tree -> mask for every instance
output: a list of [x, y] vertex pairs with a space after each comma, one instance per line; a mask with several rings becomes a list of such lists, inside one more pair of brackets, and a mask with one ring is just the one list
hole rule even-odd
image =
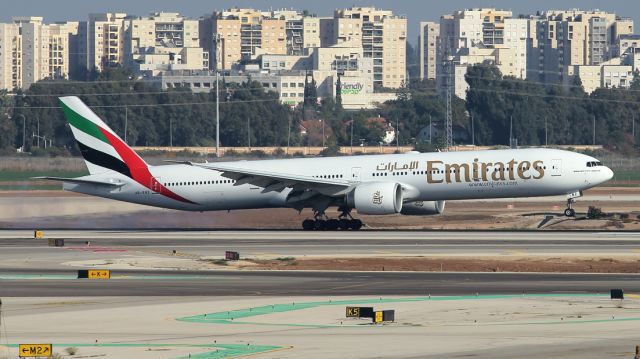
[[341, 76], [339, 72], [337, 76], [336, 87], [336, 105], [342, 108], [342, 95]]

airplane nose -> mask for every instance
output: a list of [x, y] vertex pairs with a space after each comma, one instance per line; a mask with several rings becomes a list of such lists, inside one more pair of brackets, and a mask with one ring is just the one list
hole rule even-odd
[[605, 169], [603, 172], [604, 179], [603, 179], [605, 182], [610, 180], [613, 178], [614, 174], [614, 173], [609, 167], [605, 167]]

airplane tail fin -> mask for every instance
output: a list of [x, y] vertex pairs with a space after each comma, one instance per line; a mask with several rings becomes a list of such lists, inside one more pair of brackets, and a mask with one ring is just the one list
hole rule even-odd
[[76, 95], [66, 97], [60, 97], [61, 105], [86, 164], [91, 174], [103, 173], [109, 171], [116, 171], [133, 179], [137, 173], [148, 173], [148, 164], [136, 153], [87, 106]]

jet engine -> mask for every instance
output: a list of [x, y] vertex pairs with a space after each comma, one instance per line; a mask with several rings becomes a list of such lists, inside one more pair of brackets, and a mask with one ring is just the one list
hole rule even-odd
[[401, 214], [406, 215], [428, 215], [443, 214], [445, 207], [445, 201], [416, 201], [405, 203], [401, 210]]
[[347, 204], [351, 207], [356, 209], [360, 214], [379, 215], [399, 213], [402, 209], [403, 201], [402, 189], [401, 184], [389, 182], [369, 182], [359, 184], [354, 190], [347, 195]]

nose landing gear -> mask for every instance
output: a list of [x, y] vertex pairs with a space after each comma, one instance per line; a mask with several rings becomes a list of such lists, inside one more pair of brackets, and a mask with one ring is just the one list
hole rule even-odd
[[572, 204], [576, 202], [572, 199], [568, 199], [567, 202], [567, 207], [564, 211], [564, 215], [567, 217], [575, 217], [575, 211], [572, 207]]
[[578, 191], [567, 195], [567, 207], [564, 211], [564, 215], [567, 217], [575, 217], [575, 211], [572, 207], [572, 206], [575, 202], [576, 197], [577, 198], [582, 197], [582, 191]]

